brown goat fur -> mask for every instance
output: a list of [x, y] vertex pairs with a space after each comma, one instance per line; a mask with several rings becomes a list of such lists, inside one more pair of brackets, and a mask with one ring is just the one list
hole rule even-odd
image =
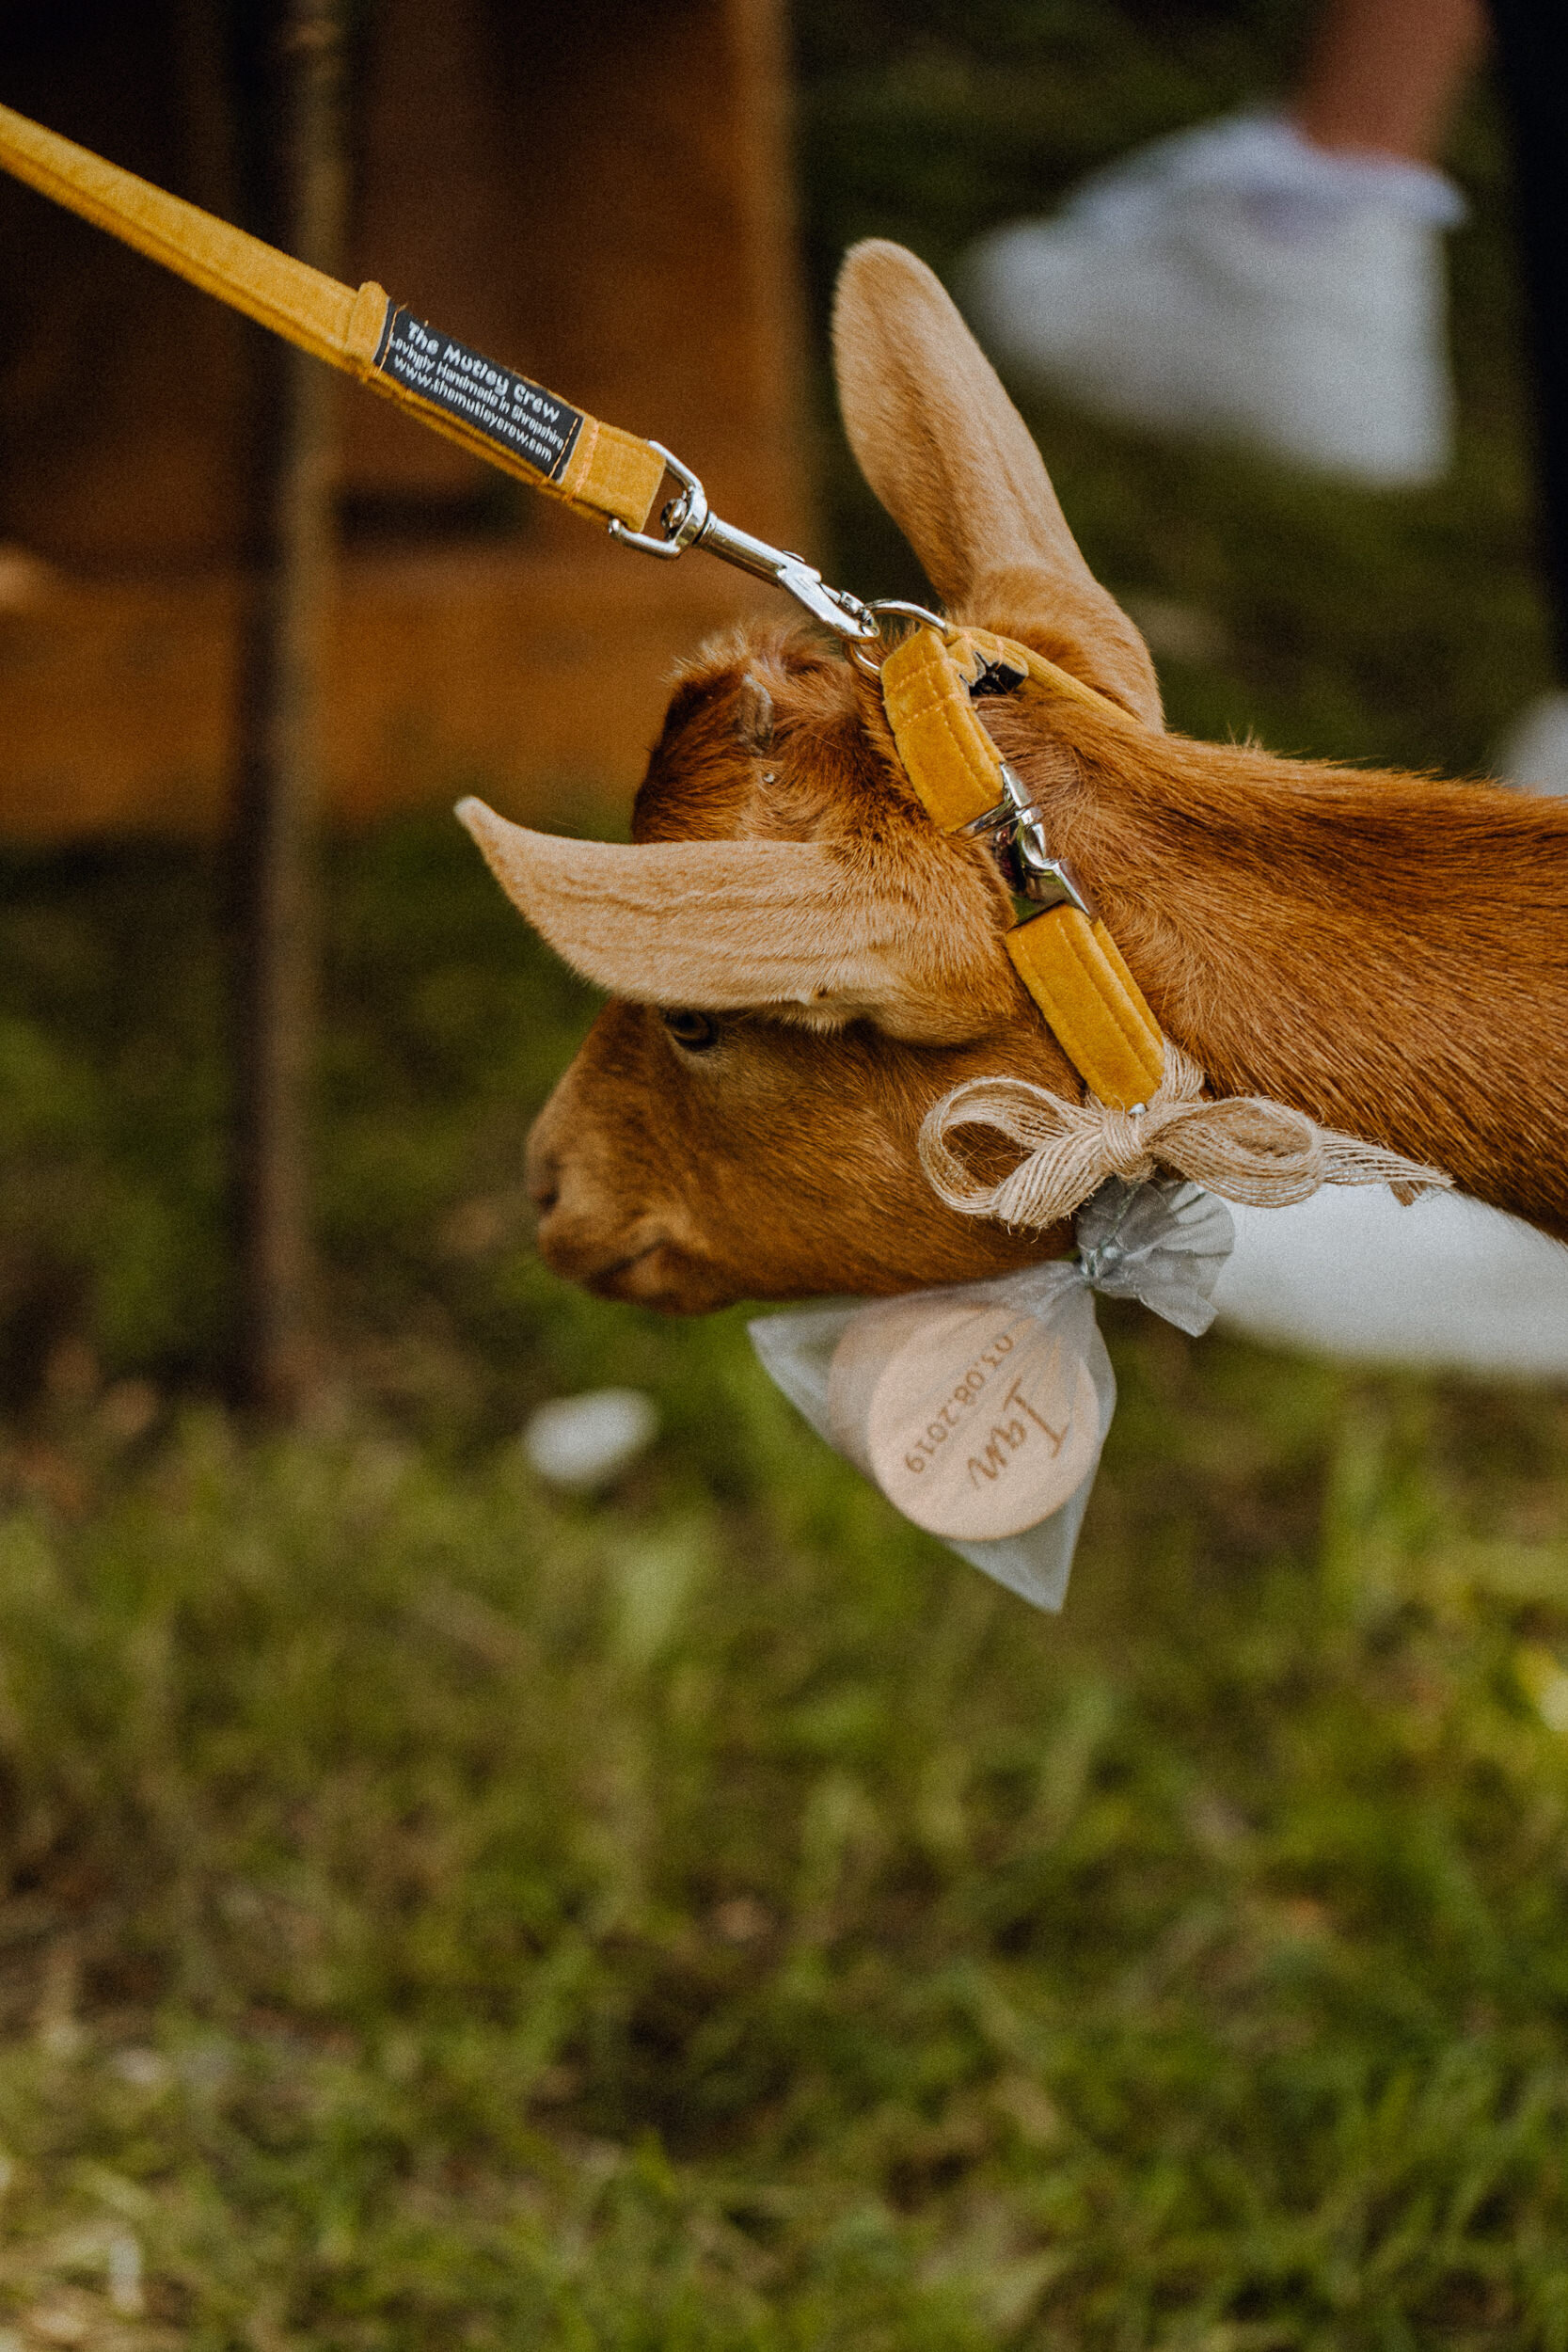
[[[924, 1113], [962, 1078], [1009, 1073], [1073, 1093], [1078, 1084], [1004, 952], [1009, 906], [986, 851], [934, 831], [899, 768], [874, 684], [830, 644], [771, 628], [714, 646], [681, 676], [635, 808], [631, 846], [577, 843], [523, 832], [473, 803], [464, 812], [500, 879], [531, 920], [575, 965], [617, 993], [540, 1119], [530, 1152], [543, 1252], [556, 1268], [608, 1294], [687, 1311], [753, 1297], [894, 1292], [985, 1274], [1066, 1247], [1067, 1231], [1021, 1235], [947, 1210], [925, 1184], [914, 1146]], [[1034, 445], [934, 278], [899, 247], [870, 245], [847, 262], [836, 330], [841, 391], [855, 453], [957, 617], [1019, 637], [1116, 700], [1136, 723], [1046, 692], [987, 700], [986, 723], [1045, 811], [1053, 850], [1085, 877], [1162, 1025], [1224, 1093], [1259, 1092], [1451, 1173], [1463, 1189], [1568, 1236], [1568, 1190], [1558, 1146], [1568, 1128], [1568, 806], [1481, 787], [1300, 763], [1164, 734], [1148, 652], [1072, 544]], [[682, 1043], [661, 1016], [673, 1008], [712, 1013], [711, 1030]]]

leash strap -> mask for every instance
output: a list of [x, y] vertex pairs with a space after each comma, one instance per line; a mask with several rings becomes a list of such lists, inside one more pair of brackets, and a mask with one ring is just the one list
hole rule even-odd
[[[696, 546], [781, 587], [856, 648], [880, 636], [879, 608], [828, 586], [811, 565], [724, 523], [710, 510], [699, 480], [659, 445], [603, 422], [515, 371], [490, 360], [416, 317], [372, 280], [355, 290], [0, 104], [0, 167], [314, 356], [350, 373], [453, 441], [579, 512], [603, 518], [622, 542], [670, 559]], [[1022, 888], [1041, 906], [1006, 933], [1011, 959], [1074, 1065], [1100, 1101], [1125, 1109], [1150, 1101], [1160, 1085], [1164, 1048], [1160, 1030], [1104, 926], [1045, 844], [1037, 815], [974, 710], [970, 689], [1011, 691], [1028, 681], [1089, 701], [1125, 725], [1128, 715], [1029, 649], [982, 631], [944, 631], [923, 624], [879, 665], [886, 709], [905, 766], [924, 804], [942, 830], [984, 833], [1016, 858]], [[681, 487], [661, 516], [662, 537], [643, 534], [667, 468]]]
[[925, 624], [912, 630], [879, 665], [884, 707], [900, 757], [922, 803], [942, 832], [1009, 837], [1022, 850], [1010, 874], [1034, 898], [1054, 897], [1055, 902], [1023, 914], [1005, 937], [1010, 959], [1075, 1069], [1099, 1101], [1124, 1111], [1149, 1103], [1160, 1088], [1165, 1059], [1163, 1034], [1108, 930], [1069, 873], [1046, 850], [1038, 816], [1015, 772], [1007, 767], [974, 706], [974, 691], [1011, 691], [1029, 683], [1091, 704], [1125, 727], [1137, 723], [1118, 707], [1029, 648], [982, 630], [941, 630]]
[[[805, 560], [727, 523], [712, 510], [699, 477], [662, 445], [604, 423], [531, 379], [434, 329], [371, 280], [356, 291], [1, 105], [0, 167], [318, 358], [349, 373], [459, 445], [586, 516], [602, 519], [617, 543], [668, 561], [695, 547], [781, 589], [827, 628], [856, 647], [877, 642], [880, 633], [876, 610], [826, 581]], [[657, 532], [645, 529], [667, 470], [679, 486], [661, 510]]]
[[316, 357], [357, 377], [452, 440], [576, 509], [641, 532], [665, 472], [665, 453], [655, 445], [592, 417], [510, 368], [493, 362], [417, 319], [372, 280], [354, 290], [1, 105], [0, 164], [14, 176]]

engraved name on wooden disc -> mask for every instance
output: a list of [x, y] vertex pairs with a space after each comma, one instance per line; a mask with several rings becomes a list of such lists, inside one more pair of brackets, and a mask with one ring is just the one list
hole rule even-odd
[[934, 1309], [907, 1299], [863, 1311], [847, 1327], [830, 1366], [829, 1410], [834, 1438], [911, 1520], [931, 1533], [970, 1542], [1015, 1535], [1062, 1507], [1091, 1470], [1101, 1435], [1098, 1399], [1087, 1365], [1078, 1352], [1032, 1316], [1005, 1307]]

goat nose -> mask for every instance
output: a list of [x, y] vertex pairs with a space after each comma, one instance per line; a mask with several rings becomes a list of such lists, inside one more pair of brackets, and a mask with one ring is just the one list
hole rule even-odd
[[558, 1203], [561, 1187], [561, 1169], [558, 1155], [552, 1150], [531, 1148], [527, 1160], [526, 1181], [529, 1197], [541, 1216], [548, 1214]]

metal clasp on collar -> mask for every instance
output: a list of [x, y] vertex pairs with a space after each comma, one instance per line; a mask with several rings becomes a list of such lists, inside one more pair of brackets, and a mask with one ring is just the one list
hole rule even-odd
[[1007, 797], [1002, 803], [958, 829], [962, 837], [985, 839], [1013, 896], [1026, 901], [1031, 915], [1063, 903], [1073, 905], [1093, 921], [1097, 913], [1093, 903], [1064, 862], [1052, 855], [1044, 830], [1043, 812], [1029, 797], [1026, 786], [1010, 766], [1001, 762], [1000, 771]]
[[783, 589], [816, 619], [837, 634], [856, 644], [872, 642], [880, 633], [871, 609], [850, 593], [827, 586], [819, 572], [796, 554], [777, 548], [729, 524], [712, 512], [700, 479], [659, 443], [649, 442], [681, 487], [660, 513], [663, 537], [631, 531], [616, 518], [609, 522], [609, 533], [618, 543], [664, 560], [674, 560], [689, 548], [700, 548], [729, 564]]
[[[888, 638], [888, 622], [908, 622], [914, 626], [933, 628], [949, 643], [958, 634], [955, 625], [942, 615], [920, 605], [903, 599], [885, 598], [874, 600], [863, 609], [874, 625], [874, 634], [879, 641]], [[869, 658], [862, 642], [850, 647], [850, 658], [863, 672], [875, 678], [879, 678], [882, 660], [891, 647], [885, 647], [880, 658]]]

